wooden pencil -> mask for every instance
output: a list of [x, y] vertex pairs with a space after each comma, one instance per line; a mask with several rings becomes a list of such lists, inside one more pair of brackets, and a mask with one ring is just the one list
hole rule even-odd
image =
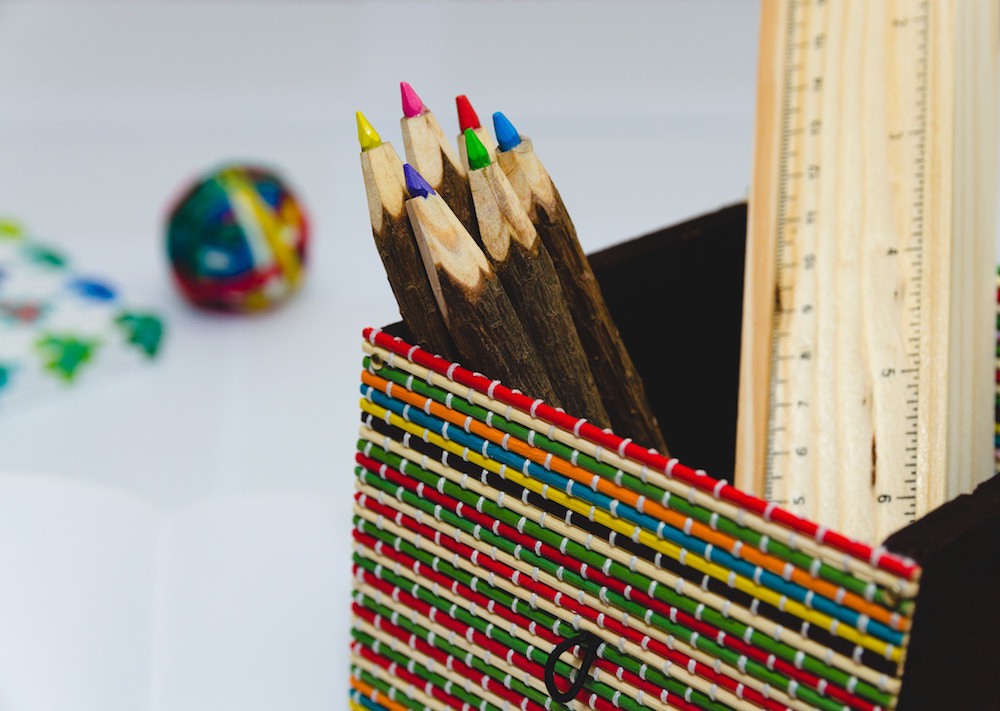
[[467, 130], [472, 130], [487, 152], [490, 162], [495, 161], [495, 155], [497, 144], [492, 134], [482, 125], [477, 113], [465, 94], [456, 97], [456, 105], [459, 128], [457, 142], [460, 157], [463, 167], [468, 171], [470, 167], [467, 152], [465, 134]]
[[668, 455], [667, 445], [646, 395], [645, 388], [600, 291], [600, 286], [578, 239], [575, 227], [553, 181], [535, 152], [530, 139], [519, 134], [502, 113], [496, 112], [493, 117], [498, 146], [496, 158], [535, 227], [556, 268], [566, 301], [591, 365], [591, 370], [615, 431], [663, 454]]
[[383, 141], [361, 112], [356, 113], [361, 149], [360, 158], [374, 241], [402, 318], [408, 329], [415, 344], [449, 359], [455, 359], [457, 353], [426, 274], [404, 203], [408, 198], [401, 159], [391, 144]]
[[479, 238], [467, 173], [452, 143], [445, 135], [435, 115], [427, 107], [408, 83], [401, 82], [402, 114], [400, 122], [406, 160], [445, 201], [478, 245]]
[[433, 292], [463, 364], [536, 398], [555, 406], [561, 406], [534, 346], [486, 256], [447, 204], [411, 166], [405, 164], [404, 171], [410, 198], [406, 202], [406, 207]]
[[491, 162], [488, 151], [470, 127], [466, 129], [464, 143], [469, 161], [469, 177], [483, 248], [535, 346], [557, 395], [568, 412], [603, 428], [610, 424], [575, 325], [563, 295], [555, 268], [531, 221], [505, 175], [496, 163]]

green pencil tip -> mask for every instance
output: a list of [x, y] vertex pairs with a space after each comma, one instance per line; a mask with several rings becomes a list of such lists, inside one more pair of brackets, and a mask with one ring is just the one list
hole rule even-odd
[[487, 150], [472, 128], [467, 128], [464, 133], [466, 148], [466, 152], [469, 164], [470, 170], [476, 170], [491, 165], [491, 160]]

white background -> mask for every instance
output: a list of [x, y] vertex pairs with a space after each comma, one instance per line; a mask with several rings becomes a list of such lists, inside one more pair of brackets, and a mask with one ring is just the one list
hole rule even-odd
[[[750, 174], [758, 12], [752, 0], [629, 2], [0, 2], [0, 209], [71, 253], [78, 265], [119, 283], [130, 301], [159, 308], [169, 319], [163, 361], [16, 412], [0, 412], [0, 471], [41, 486], [2, 508], [0, 558], [18, 573], [0, 575], [0, 711], [140, 709], [147, 705], [162, 711], [342, 708], [346, 706], [351, 502], [362, 328], [399, 318], [372, 241], [359, 165], [354, 112], [360, 109], [398, 150], [399, 81], [409, 81], [447, 129], [457, 134], [454, 96], [465, 92], [485, 122], [501, 109], [534, 144], [560, 188], [588, 252], [745, 198]], [[256, 317], [213, 317], [188, 309], [172, 289], [163, 252], [164, 211], [171, 197], [196, 175], [230, 159], [262, 163], [279, 170], [302, 199], [314, 227], [307, 287], [286, 308]], [[78, 561], [96, 560], [102, 550], [116, 550], [118, 563], [62, 568], [69, 542], [79, 539]], [[123, 603], [124, 590], [140, 590], [146, 575], [153, 577], [149, 600]], [[122, 530], [146, 530], [152, 549], [120, 540]], [[126, 503], [136, 511], [134, 522], [107, 523]], [[148, 664], [128, 651], [153, 649]]]
[[[36, 233], [65, 247], [80, 266], [117, 280], [131, 300], [160, 307], [170, 319], [167, 348], [159, 368], [0, 422], [0, 461], [5, 466], [107, 482], [168, 506], [235, 492], [290, 492], [339, 497], [350, 492], [350, 467], [361, 328], [399, 319], [373, 243], [359, 166], [355, 111], [360, 109], [401, 154], [399, 81], [409, 81], [448, 131], [458, 132], [453, 97], [465, 92], [487, 126], [492, 112], [500, 109], [533, 141], [563, 194], [588, 251], [745, 198], [750, 170], [757, 25], [756, 2], [288, 2], [0, 2], [0, 212], [15, 215]], [[279, 169], [303, 201], [315, 227], [308, 286], [288, 308], [257, 318], [219, 318], [191, 312], [179, 301], [169, 280], [163, 245], [164, 213], [171, 198], [194, 176], [228, 159], [261, 162]]]

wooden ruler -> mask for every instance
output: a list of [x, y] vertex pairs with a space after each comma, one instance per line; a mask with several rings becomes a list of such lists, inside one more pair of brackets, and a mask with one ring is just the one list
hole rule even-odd
[[736, 473], [737, 485], [820, 523], [867, 541], [876, 541], [993, 474], [992, 409], [996, 171], [998, 10], [991, 0], [764, 0], [762, 5], [754, 169], [750, 197]]

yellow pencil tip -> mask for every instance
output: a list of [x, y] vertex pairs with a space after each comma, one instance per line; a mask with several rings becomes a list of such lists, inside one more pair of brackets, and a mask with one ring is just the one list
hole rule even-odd
[[378, 133], [361, 112], [357, 110], [356, 115], [359, 141], [362, 151], [368, 151], [382, 144], [382, 141]]

